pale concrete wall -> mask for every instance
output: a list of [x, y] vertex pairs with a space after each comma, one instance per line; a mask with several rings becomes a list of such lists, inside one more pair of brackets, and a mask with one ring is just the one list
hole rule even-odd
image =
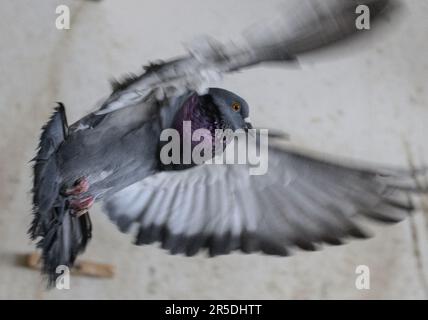
[[[376, 228], [377, 236], [371, 240], [354, 242], [347, 246], [329, 248], [317, 253], [300, 253], [290, 258], [279, 258], [256, 255], [233, 255], [211, 259], [170, 256], [154, 246], [136, 247], [130, 244], [130, 238], [118, 232], [97, 207], [91, 211], [95, 227], [93, 240], [83, 258], [114, 263], [119, 273], [112, 281], [73, 277], [71, 290], [45, 292], [38, 273], [17, 266], [16, 255], [30, 252], [33, 248], [25, 234], [30, 221], [31, 168], [28, 162], [33, 156], [41, 126], [51, 113], [55, 101], [64, 101], [71, 123], [93, 108], [94, 103], [110, 92], [107, 79], [128, 72], [138, 71], [143, 63], [160, 58], [167, 58], [183, 52], [181, 43], [197, 34], [208, 33], [223, 39], [259, 18], [267, 18], [282, 1], [230, 0], [204, 1], [193, 0], [179, 1], [172, 0], [144, 1], [133, 0], [96, 2], [55, 0], [37, 1], [17, 0], [0, 2], [1, 78], [0, 97], [0, 298], [102, 298], [286, 298], [428, 298], [427, 212], [419, 211], [414, 218], [392, 227]], [[290, 133], [295, 144], [333, 154], [388, 164], [407, 164], [406, 144], [410, 144], [410, 151], [416, 162], [428, 161], [428, 91], [427, 87], [428, 57], [428, 3], [423, 0], [407, 2], [407, 9], [395, 28], [359, 52], [320, 61], [309, 59], [299, 69], [277, 68], [258, 68], [226, 78], [223, 86], [244, 96], [252, 107], [252, 119], [257, 125], [280, 128]], [[60, 31], [55, 28], [55, 7], [60, 4], [69, 4], [72, 15], [72, 30]], [[362, 263], [371, 268], [371, 291], [355, 290], [355, 267]]]

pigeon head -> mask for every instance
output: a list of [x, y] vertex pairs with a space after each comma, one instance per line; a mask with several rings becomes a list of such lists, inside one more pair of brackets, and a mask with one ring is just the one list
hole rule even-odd
[[[230, 141], [230, 130], [235, 131], [239, 129], [247, 130], [252, 128], [248, 118], [249, 114], [249, 108], [247, 102], [237, 95], [229, 91], [218, 88], [210, 88], [205, 94], [200, 95], [195, 92], [189, 93], [178, 105], [178, 109], [173, 117], [171, 128], [178, 130], [181, 147], [179, 151], [183, 153], [190, 137], [190, 145], [192, 152], [196, 146], [206, 143], [213, 148], [211, 155], [215, 155], [219, 151], [223, 150]], [[194, 139], [194, 133], [200, 129], [204, 129], [202, 136]], [[173, 166], [174, 169], [191, 167], [193, 163], [188, 165]], [[182, 153], [181, 158], [184, 159]]]
[[208, 103], [212, 103], [218, 113], [218, 115], [222, 121], [224, 126], [225, 127], [233, 130], [242, 129], [246, 130], [252, 128], [251, 124], [249, 121], [249, 107], [247, 103], [244, 99], [237, 95], [231, 92], [224, 89], [218, 88], [210, 88], [207, 94], [203, 97], [208, 100]]
[[218, 88], [209, 88], [206, 94], [199, 95], [195, 92], [189, 95], [181, 104], [176, 114], [172, 123], [172, 127], [180, 132], [181, 136], [183, 132], [183, 126], [185, 121], [190, 121], [192, 134], [195, 130], [202, 129], [207, 129], [210, 133], [213, 140], [215, 139], [215, 132], [218, 128], [223, 130], [228, 129], [235, 131], [239, 129], [247, 130], [252, 128], [249, 118], [249, 106], [245, 100], [232, 92]]

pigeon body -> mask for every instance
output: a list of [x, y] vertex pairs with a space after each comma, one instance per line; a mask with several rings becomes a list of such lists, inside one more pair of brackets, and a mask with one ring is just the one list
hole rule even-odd
[[[84, 124], [79, 121], [70, 127], [67, 138], [56, 153], [57, 162], [61, 169], [61, 176], [63, 187], [69, 187], [82, 176], [86, 177], [90, 186], [87, 194], [100, 199], [107, 195], [111, 195], [132, 183], [140, 180], [162, 169], [158, 151], [161, 146], [159, 137], [163, 129], [176, 129], [183, 139], [183, 122], [188, 120], [191, 124], [192, 133], [198, 129], [207, 129], [211, 134], [210, 138], [215, 145], [215, 129], [245, 129], [249, 125], [244, 121], [248, 114], [248, 106], [244, 99], [229, 91], [217, 88], [210, 88], [207, 94], [199, 95], [195, 92], [190, 92], [178, 97], [174, 101], [157, 102], [150, 108], [141, 107], [136, 113], [134, 109], [127, 108], [105, 115], [95, 115], [93, 120], [85, 119]], [[232, 111], [232, 103], [239, 103], [240, 111]], [[91, 122], [96, 124], [91, 126]]]
[[[348, 237], [365, 238], [369, 234], [356, 222], [363, 217], [385, 222], [400, 222], [414, 209], [409, 197], [416, 192], [426, 192], [414, 180], [415, 175], [425, 172], [392, 169], [341, 161], [282, 146], [276, 139], [267, 143], [268, 171], [261, 175], [249, 175], [250, 163], [211, 165], [207, 163], [167, 165], [160, 160], [160, 150], [165, 143], [159, 138], [166, 128], [179, 131], [180, 145], [185, 143], [184, 132], [185, 122], [191, 122], [191, 134], [202, 128], [206, 133], [204, 139], [227, 150], [228, 144], [215, 133], [218, 129], [237, 131], [243, 128], [247, 149], [257, 152], [263, 150], [261, 139], [253, 139], [244, 131], [250, 129], [248, 104], [244, 99], [229, 91], [208, 86], [206, 81], [222, 73], [234, 71], [263, 62], [289, 62], [298, 54], [324, 47], [356, 33], [355, 22], [355, 0], [342, 0], [307, 11], [291, 29], [261, 29], [261, 33], [253, 32], [246, 45], [224, 46], [209, 39], [191, 48], [188, 56], [151, 66], [140, 75], [115, 83], [113, 91], [99, 109], [68, 126], [64, 107], [60, 104], [43, 130], [34, 167], [34, 217], [30, 232], [31, 237], [38, 240], [38, 247], [42, 249], [43, 269], [51, 286], [57, 277], [56, 268], [60, 265], [72, 266], [78, 254], [84, 250], [91, 236], [91, 224], [87, 210], [96, 201], [102, 200], [107, 215], [124, 232], [136, 226], [135, 243], [139, 245], [157, 242], [172, 253], [181, 253], [191, 256], [204, 249], [212, 256], [229, 253], [236, 250], [288, 256], [293, 248], [314, 250], [324, 243], [335, 245], [342, 244]], [[370, 6], [373, 18], [380, 15], [390, 2], [386, 0], [364, 0], [357, 3]], [[191, 149], [198, 145], [192, 140]]]
[[[147, 121], [153, 117], [159, 117], [154, 112], [139, 112], [130, 116], [130, 109], [123, 109], [114, 114], [94, 117], [104, 117], [93, 126], [85, 125], [84, 129], [79, 129], [80, 122], [75, 124], [69, 130], [69, 136], [57, 153], [58, 162], [61, 166], [61, 174], [64, 185], [71, 186], [79, 177], [83, 176], [87, 178], [90, 185], [89, 191], [97, 198], [109, 193], [113, 193], [123, 187], [122, 181], [142, 178], [157, 169], [158, 165], [156, 154], [158, 143], [158, 137], [162, 128], [160, 123], [155, 121]], [[143, 164], [139, 161], [139, 157], [144, 159]]]

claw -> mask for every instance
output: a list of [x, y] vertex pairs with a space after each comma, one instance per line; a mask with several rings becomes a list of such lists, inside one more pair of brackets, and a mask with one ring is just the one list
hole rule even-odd
[[75, 181], [75, 182], [71, 188], [66, 189], [65, 194], [68, 195], [76, 195], [87, 192], [89, 189], [89, 184], [88, 180], [84, 177], [82, 177]]
[[84, 198], [78, 199], [74, 199], [70, 200], [70, 207], [74, 212], [76, 214], [79, 216], [85, 213], [85, 212], [82, 211], [87, 211], [93, 204], [95, 200], [93, 196], [89, 196]]

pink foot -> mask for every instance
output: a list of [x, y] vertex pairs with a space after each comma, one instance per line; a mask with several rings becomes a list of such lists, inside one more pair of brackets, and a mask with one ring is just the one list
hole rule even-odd
[[65, 194], [68, 195], [78, 195], [82, 193], [87, 192], [89, 189], [89, 184], [88, 180], [84, 177], [77, 179], [76, 181], [71, 188], [66, 189]]
[[93, 196], [89, 196], [79, 199], [74, 199], [70, 200], [70, 207], [72, 211], [72, 213], [78, 216], [87, 213], [89, 208], [93, 205], [95, 200]]

